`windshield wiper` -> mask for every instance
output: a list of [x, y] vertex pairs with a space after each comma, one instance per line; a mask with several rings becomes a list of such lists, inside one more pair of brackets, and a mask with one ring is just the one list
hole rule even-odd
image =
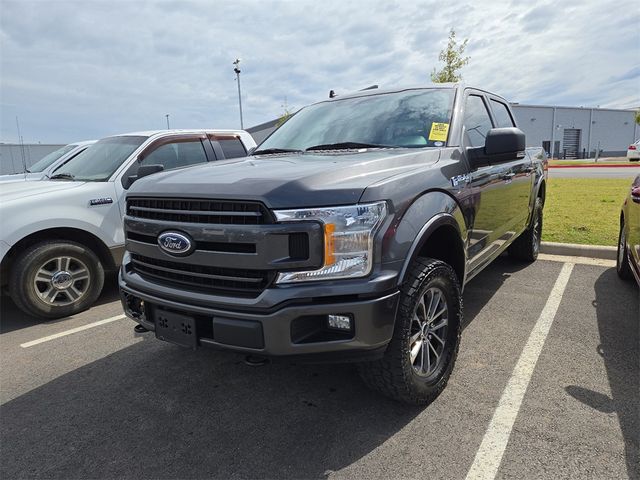
[[65, 179], [74, 180], [75, 178], [76, 177], [72, 174], [68, 173], [59, 173], [49, 177], [51, 180], [58, 179]]
[[251, 153], [251, 155], [269, 154], [288, 153], [299, 153], [303, 151], [296, 149], [271, 148], [268, 149], [258, 150], [257, 150]]
[[308, 148], [304, 151], [323, 150], [333, 150], [348, 149], [371, 148], [396, 148], [396, 147], [388, 145], [373, 144], [354, 142], [342, 142], [338, 143], [316, 145]]

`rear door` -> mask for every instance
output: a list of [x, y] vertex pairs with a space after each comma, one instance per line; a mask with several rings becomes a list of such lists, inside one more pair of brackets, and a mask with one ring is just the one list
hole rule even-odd
[[[505, 212], [507, 219], [505, 235], [512, 236], [520, 233], [526, 226], [529, 217], [530, 207], [530, 198], [534, 180], [532, 159], [525, 152], [521, 153], [508, 162], [502, 164], [503, 198], [506, 207]], [[499, 128], [516, 126], [509, 109], [502, 98], [490, 96], [490, 103], [495, 125]]]
[[633, 263], [632, 268], [635, 268], [636, 272], [640, 275], [640, 175], [638, 175], [633, 183], [628, 205], [628, 240], [627, 242], [631, 251], [632, 259]]

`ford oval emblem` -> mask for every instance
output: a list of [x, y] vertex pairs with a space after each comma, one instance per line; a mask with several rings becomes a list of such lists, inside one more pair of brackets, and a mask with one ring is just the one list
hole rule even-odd
[[160, 234], [157, 239], [159, 247], [164, 251], [175, 256], [184, 256], [190, 254], [194, 246], [192, 240], [186, 235], [178, 232], [168, 231]]

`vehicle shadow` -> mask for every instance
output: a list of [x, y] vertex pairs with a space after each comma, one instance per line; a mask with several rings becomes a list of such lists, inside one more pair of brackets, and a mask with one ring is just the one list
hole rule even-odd
[[603, 359], [609, 382], [611, 398], [600, 392], [573, 385], [565, 387], [566, 392], [579, 401], [603, 413], [616, 413], [624, 439], [627, 470], [629, 478], [640, 478], [640, 417], [638, 407], [638, 396], [640, 389], [640, 355], [638, 349], [640, 342], [640, 294], [635, 283], [625, 283], [618, 278], [615, 269], [611, 268], [602, 273], [595, 283], [595, 304], [600, 340], [597, 352]]
[[482, 309], [499, 290], [511, 275], [528, 267], [530, 264], [523, 262], [516, 262], [511, 259], [505, 254], [503, 254], [486, 267], [475, 277], [471, 281], [466, 287], [463, 296], [464, 317], [462, 327], [463, 330], [467, 328]]
[[330, 472], [348, 466], [374, 450], [410, 422], [423, 410], [389, 400], [366, 389], [352, 367], [341, 365], [296, 365], [277, 363], [261, 367], [248, 367], [238, 355], [203, 349], [191, 351], [155, 340], [150, 332], [138, 343], [60, 377], [1, 406], [2, 425], [0, 439], [3, 446], [0, 478], [323, 478]]
[[[7, 294], [3, 294], [0, 298], [0, 334], [7, 333], [24, 328], [43, 323], [52, 324], [63, 322], [70, 317], [53, 320], [49, 320], [27, 314], [18, 309], [12, 300]], [[110, 303], [119, 299], [117, 280], [117, 275], [114, 273], [105, 275], [105, 282], [103, 290], [100, 296], [93, 306], [98, 306]]]

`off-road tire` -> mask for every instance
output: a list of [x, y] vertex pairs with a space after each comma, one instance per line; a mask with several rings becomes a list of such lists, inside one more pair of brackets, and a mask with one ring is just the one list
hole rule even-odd
[[[29, 247], [18, 256], [12, 266], [9, 278], [9, 293], [14, 302], [21, 310], [30, 315], [41, 318], [50, 319], [55, 319], [75, 314], [87, 309], [96, 301], [102, 290], [104, 282], [104, 269], [99, 259], [93, 251], [83, 245], [76, 242], [60, 240], [42, 242]], [[84, 264], [89, 273], [89, 279], [84, 293], [73, 303], [67, 305], [57, 306], [46, 303], [38, 296], [34, 282], [38, 269], [48, 260], [58, 257], [68, 257], [76, 259]]]
[[[363, 380], [368, 387], [401, 402], [417, 405], [426, 405], [435, 400], [445, 387], [453, 369], [459, 348], [462, 319], [462, 298], [458, 279], [452, 267], [441, 261], [418, 256], [413, 262], [407, 274], [407, 279], [400, 289], [399, 307], [396, 316], [393, 335], [382, 359], [358, 364], [358, 370]], [[448, 309], [448, 326], [441, 364], [436, 368], [432, 376], [427, 378], [419, 376], [413, 368], [410, 356], [410, 340], [412, 319], [417, 306], [426, 291], [433, 287], [439, 288], [444, 294]]]
[[540, 249], [543, 226], [543, 202], [541, 198], [537, 197], [535, 202], [533, 214], [529, 226], [508, 248], [509, 256], [516, 260], [527, 262], [533, 262], [537, 259]]
[[626, 236], [624, 230], [624, 221], [620, 221], [620, 228], [616, 260], [616, 270], [619, 277], [624, 280], [632, 280], [633, 277], [630, 264], [629, 263], [628, 252], [626, 242]]

